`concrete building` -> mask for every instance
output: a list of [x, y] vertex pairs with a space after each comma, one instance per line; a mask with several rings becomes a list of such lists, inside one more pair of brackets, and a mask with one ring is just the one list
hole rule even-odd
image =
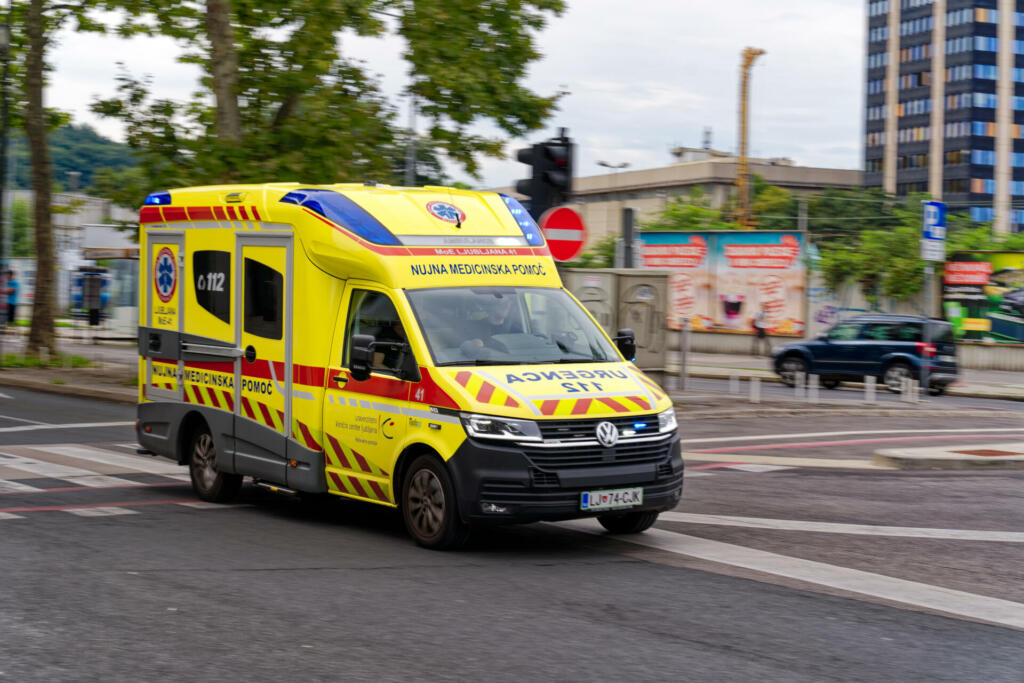
[[[575, 178], [573, 184], [574, 202], [570, 205], [581, 212], [588, 229], [587, 247], [609, 235], [621, 235], [623, 207], [634, 208], [638, 222], [650, 218], [665, 208], [670, 197], [688, 195], [693, 188], [702, 188], [712, 208], [720, 208], [735, 192], [738, 162], [734, 154], [709, 149], [681, 147], [671, 150], [677, 161], [665, 167], [642, 170], [619, 170], [600, 175]], [[862, 182], [862, 171], [797, 166], [788, 158], [750, 159], [750, 171], [768, 182], [799, 194], [819, 193], [826, 187], [859, 188]], [[514, 193], [509, 187], [497, 190]]]
[[865, 184], [900, 195], [924, 191], [956, 208], [967, 210], [976, 221], [993, 221], [997, 232], [1016, 232], [1024, 225], [1024, 84], [1024, 27], [1024, 3], [1019, 0], [868, 0], [867, 32]]

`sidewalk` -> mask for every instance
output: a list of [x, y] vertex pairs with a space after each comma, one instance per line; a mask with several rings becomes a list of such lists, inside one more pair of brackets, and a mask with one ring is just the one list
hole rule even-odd
[[874, 453], [873, 463], [879, 466], [918, 470], [923, 469], [1024, 469], [1024, 441], [996, 444], [986, 444], [982, 446], [958, 446], [888, 449], [879, 450]]
[[[779, 378], [771, 369], [771, 358], [764, 356], [721, 354], [691, 353], [688, 362], [688, 374], [692, 377], [718, 379], [726, 379], [734, 375], [744, 378], [756, 376], [767, 382], [779, 382]], [[965, 369], [961, 368], [959, 380], [948, 388], [946, 393], [953, 396], [1024, 401], [1024, 373], [1000, 371]], [[885, 391], [884, 387], [879, 387], [879, 391]]]

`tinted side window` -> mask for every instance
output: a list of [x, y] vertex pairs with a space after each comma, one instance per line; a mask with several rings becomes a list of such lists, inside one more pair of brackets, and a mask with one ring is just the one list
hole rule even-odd
[[[358, 334], [371, 335], [379, 342], [388, 342], [405, 343], [407, 339], [402, 323], [392, 302], [388, 296], [379, 292], [364, 290], [354, 290], [352, 297], [346, 330], [343, 365], [347, 368], [351, 354], [352, 337]], [[396, 374], [402, 366], [407, 351], [399, 348], [375, 347], [373, 366], [386, 368]]]
[[244, 258], [244, 329], [246, 333], [270, 339], [281, 339], [283, 332], [283, 277], [281, 273], [255, 260]]
[[204, 250], [193, 253], [193, 283], [197, 301], [200, 306], [224, 322], [230, 322], [231, 254], [226, 251]]
[[868, 323], [863, 328], [860, 335], [861, 339], [876, 341], [886, 341], [894, 339], [899, 325], [894, 323]]
[[840, 323], [831, 329], [828, 334], [829, 340], [842, 341], [851, 340], [856, 338], [861, 325], [857, 323]]
[[930, 342], [951, 344], [955, 342], [952, 325], [941, 322], [933, 322], [930, 326]]
[[922, 341], [922, 325], [919, 323], [904, 323], [899, 326], [894, 337], [895, 340], [905, 342], [917, 342]]

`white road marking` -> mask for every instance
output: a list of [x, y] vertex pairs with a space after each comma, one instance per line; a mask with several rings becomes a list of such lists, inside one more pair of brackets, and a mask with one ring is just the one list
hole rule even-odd
[[40, 491], [41, 489], [21, 483], [17, 481], [5, 480], [0, 480], [0, 492], [29, 492]]
[[133, 426], [135, 421], [124, 421], [122, 422], [71, 423], [69, 424], [38, 424], [0, 428], [0, 433], [32, 431], [56, 429], [81, 429], [92, 428], [115, 427]]
[[28, 424], [39, 425], [46, 425], [47, 423], [39, 421], [11, 416], [4, 415], [0, 415], [0, 419], [2, 419], [20, 422]]
[[0, 398], [8, 399], [12, 399], [13, 397], [3, 393], [0, 393]]
[[96, 507], [92, 508], [74, 509], [64, 511], [78, 516], [89, 517], [128, 515], [138, 514], [137, 511], [124, 508], [114, 507]]
[[982, 428], [960, 429], [906, 429], [884, 430], [866, 430], [778, 434], [770, 434], [724, 437], [682, 439], [679, 443], [702, 443], [751, 441], [834, 436], [920, 433], [935, 434], [948, 433], [952, 434], [961, 433], [977, 433], [986, 432], [990, 433], [1017, 432], [1022, 430], [1018, 428]]
[[0, 520], [11, 519], [23, 519], [23, 516], [17, 515], [12, 513], [0, 512]]
[[700, 477], [709, 476], [713, 476], [713, 473], [709, 472], [684, 470], [684, 478]]
[[659, 520], [674, 522], [780, 530], [805, 531], [840, 534], [955, 540], [1024, 543], [1024, 532], [975, 530], [863, 525], [852, 524], [728, 516], [671, 512], [666, 512], [659, 515]]
[[[869, 572], [841, 567], [657, 529], [651, 529], [642, 534], [612, 537], [617, 540], [695, 558], [738, 567], [885, 600], [914, 607], [930, 609], [956, 616], [1024, 629], [1024, 604], [930, 585]], [[557, 525], [594, 535], [605, 535], [591, 520], [575, 520]]]
[[176, 504], [181, 506], [191, 508], [203, 510], [212, 509], [230, 509], [240, 507], [249, 507], [248, 505], [242, 504], [227, 504], [204, 501], [198, 501], [194, 502], [186, 502]]
[[5, 453], [0, 453], [0, 467], [15, 469], [50, 478], [60, 479], [80, 486], [101, 487], [135, 485], [137, 482], [97, 474], [92, 471], [83, 469]]
[[51, 445], [41, 446], [32, 445], [32, 449], [113, 466], [146, 473], [163, 475], [170, 474], [178, 475], [183, 472], [182, 467], [167, 459], [148, 456], [126, 455], [84, 446]]
[[762, 464], [740, 464], [736, 465], [727, 465], [725, 468], [755, 473], [761, 473], [784, 470], [794, 469], [794, 467], [789, 466]]

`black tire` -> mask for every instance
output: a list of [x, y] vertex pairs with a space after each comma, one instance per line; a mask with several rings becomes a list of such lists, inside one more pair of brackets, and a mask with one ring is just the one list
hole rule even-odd
[[821, 386], [827, 389], [832, 390], [838, 388], [841, 384], [841, 380], [835, 379], [826, 378], [821, 380]]
[[189, 455], [188, 460], [190, 476], [193, 488], [200, 499], [205, 501], [222, 503], [232, 500], [240, 490], [243, 479], [242, 475], [222, 472], [216, 469], [216, 449], [207, 425], [202, 425], [195, 430], [189, 442]]
[[455, 549], [465, 544], [469, 536], [469, 527], [460, 517], [453, 482], [444, 464], [433, 455], [421, 455], [412, 462], [403, 480], [401, 504], [403, 517], [407, 531], [420, 546], [431, 549], [442, 550]]
[[652, 526], [660, 515], [658, 511], [639, 511], [634, 512], [606, 514], [598, 516], [599, 523], [611, 534], [634, 534], [643, 532]]
[[935, 386], [937, 385], [930, 385], [928, 391], [929, 395], [934, 396], [938, 396], [943, 395], [946, 391], [947, 386], [943, 385]]
[[903, 377], [913, 378], [914, 374], [912, 369], [907, 363], [901, 362], [894, 362], [885, 368], [882, 377], [882, 381], [892, 393], [902, 393], [900, 382]]
[[791, 355], [785, 357], [780, 361], [778, 374], [782, 383], [787, 386], [791, 387], [795, 386], [795, 381], [796, 373], [801, 372], [806, 376], [807, 370], [807, 364], [800, 356]]

